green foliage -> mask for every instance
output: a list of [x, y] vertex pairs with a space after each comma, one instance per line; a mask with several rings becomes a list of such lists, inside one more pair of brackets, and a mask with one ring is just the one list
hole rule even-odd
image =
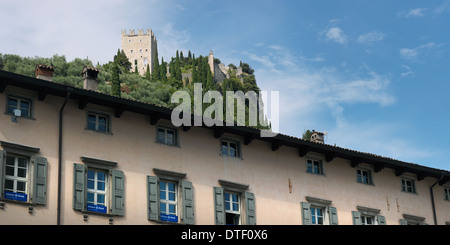
[[119, 97], [121, 96], [121, 91], [120, 76], [120, 72], [118, 64], [115, 61], [112, 66], [112, 72], [111, 91], [111, 95]]
[[[150, 65], [147, 66], [147, 71], [144, 77], [134, 72], [130, 72], [131, 64], [123, 51], [119, 49], [114, 57], [114, 60], [102, 65], [97, 64], [96, 68], [100, 71], [98, 77], [98, 92], [146, 103], [154, 104], [170, 108], [175, 108], [178, 104], [171, 104], [170, 99], [172, 94], [177, 91], [187, 91], [191, 96], [191, 101], [193, 106], [193, 83], [201, 83], [203, 87], [203, 91], [217, 90], [223, 94], [224, 102], [226, 106], [226, 91], [242, 91], [245, 93], [249, 91], [254, 91], [258, 93], [260, 90], [257, 84], [253, 69], [246, 63], [241, 63], [240, 65], [245, 73], [250, 74], [250, 76], [244, 76], [242, 79], [237, 77], [235, 72], [230, 73], [230, 78], [224, 80], [220, 83], [215, 83], [214, 78], [209, 66], [207, 56], [199, 56], [196, 58], [194, 54], [189, 51], [187, 57], [181, 52], [177, 51], [176, 56], [170, 59], [169, 63], [162, 58], [160, 65], [157, 57], [154, 61], [154, 69], [152, 74], [149, 73]], [[55, 55], [50, 58], [46, 58], [36, 57], [32, 58], [9, 54], [0, 54], [0, 69], [28, 76], [34, 77], [35, 68], [36, 64], [54, 65], [54, 72], [53, 81], [67, 85], [82, 88], [83, 84], [82, 70], [84, 66], [94, 66], [90, 60], [77, 58], [71, 61], [67, 61], [65, 56]], [[182, 80], [182, 73], [190, 74], [192, 78], [190, 82], [186, 77], [184, 84]], [[170, 67], [170, 73], [167, 77], [167, 67]], [[203, 109], [207, 108], [210, 104], [203, 104]], [[248, 103], [246, 103], [246, 111], [248, 114]], [[234, 65], [230, 64], [230, 68], [236, 68]], [[246, 117], [246, 122], [248, 125], [248, 117]], [[214, 62], [220, 62], [217, 58]], [[264, 128], [258, 125], [257, 128]]]
[[308, 129], [309, 130], [307, 130], [303, 133], [302, 138], [304, 140], [310, 141], [311, 139], [311, 137], [313, 133], [312, 131]]

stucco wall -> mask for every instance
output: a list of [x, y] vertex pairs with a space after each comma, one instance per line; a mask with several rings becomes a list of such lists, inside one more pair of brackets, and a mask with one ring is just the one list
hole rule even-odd
[[[404, 214], [408, 214], [424, 217], [426, 223], [433, 224], [429, 187], [434, 183], [435, 179], [427, 178], [418, 182], [416, 176], [407, 173], [403, 174], [415, 179], [417, 194], [401, 192], [401, 178], [396, 176], [393, 170], [386, 168], [377, 173], [368, 165], [360, 165], [372, 170], [374, 185], [356, 183], [356, 168], [352, 168], [348, 160], [337, 158], [330, 162], [323, 161], [325, 175], [315, 175], [306, 172], [306, 157], [322, 157], [313, 153], [300, 158], [296, 149], [282, 146], [278, 151], [272, 151], [269, 143], [254, 140], [248, 145], [241, 144], [242, 150], [242, 158], [221, 157], [219, 140], [215, 138], [212, 130], [194, 127], [186, 132], [179, 130], [179, 146], [169, 146], [156, 143], [156, 130], [147, 116], [125, 111], [120, 118], [115, 118], [113, 109], [90, 104], [83, 110], [78, 109], [78, 101], [70, 100], [64, 112], [62, 185], [61, 224], [108, 224], [108, 216], [89, 214], [88, 221], [83, 221], [82, 213], [72, 208], [73, 196], [73, 163], [82, 163], [80, 156], [85, 156], [118, 162], [116, 169], [125, 172], [125, 216], [114, 218], [114, 224], [157, 224], [147, 220], [147, 196], [146, 175], [155, 175], [153, 168], [186, 173], [186, 180], [192, 182], [194, 190], [195, 212], [195, 224], [214, 225], [214, 212], [213, 187], [220, 186], [219, 179], [249, 185], [248, 191], [253, 192], [256, 198], [256, 223], [262, 225], [298, 225], [302, 223], [300, 203], [306, 201], [305, 197], [309, 196], [333, 201], [331, 205], [337, 208], [340, 225], [352, 225], [352, 211], [357, 211], [355, 206], [363, 206], [381, 210], [379, 214], [385, 216], [387, 225], [397, 225]], [[47, 193], [47, 205], [35, 207], [33, 214], [28, 214], [28, 206], [6, 201], [6, 208], [0, 211], [0, 224], [55, 224], [57, 208], [58, 121], [58, 113], [64, 99], [48, 95], [43, 102], [39, 101], [36, 93], [8, 86], [4, 93], [0, 94], [0, 109], [5, 108], [5, 94], [14, 93], [33, 98], [36, 119], [19, 118], [17, 123], [11, 122], [11, 116], [1, 113], [0, 118], [0, 140], [41, 148], [39, 155], [46, 157], [49, 163]], [[86, 130], [86, 110], [102, 111], [110, 114], [112, 133], [108, 134]], [[444, 200], [443, 187], [436, 184], [434, 188], [438, 225], [450, 220], [450, 202]], [[224, 137], [241, 138], [235, 135], [224, 135]], [[169, 123], [160, 120], [159, 124]]]

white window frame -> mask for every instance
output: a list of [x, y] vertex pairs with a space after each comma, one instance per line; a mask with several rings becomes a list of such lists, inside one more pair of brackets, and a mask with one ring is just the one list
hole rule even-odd
[[[224, 193], [224, 197], [225, 211], [226, 215], [227, 213], [237, 215], [237, 218], [238, 224], [234, 224], [237, 225], [241, 225], [241, 217], [242, 219], [241, 210], [242, 210], [241, 203], [241, 194], [236, 192], [230, 192], [225, 190]], [[233, 209], [233, 204], [237, 204], [238, 211]], [[237, 201], [235, 203], [233, 200], [232, 196], [236, 196]], [[228, 203], [229, 203], [229, 207], [227, 210], [226, 205]], [[229, 198], [227, 201], [227, 193]]]
[[[86, 204], [102, 205], [106, 207], [108, 211], [108, 197], [109, 183], [109, 179], [108, 177], [109, 171], [92, 168], [88, 168], [87, 171], [87, 176], [86, 178], [88, 183], [90, 180], [94, 181], [94, 189], [89, 188], [87, 184], [86, 189], [87, 194], [92, 193], [94, 194], [94, 201], [93, 203], [87, 200], [86, 198]], [[98, 173], [101, 172], [105, 175], [105, 179], [104, 181], [98, 180]], [[103, 181], [105, 186], [104, 190], [99, 190], [98, 187], [98, 183]], [[98, 195], [104, 195], [104, 203], [99, 203], [98, 200]], [[90, 179], [88, 172], [93, 170], [94, 174], [94, 179]]]
[[[220, 142], [220, 155], [228, 157], [237, 158], [242, 158], [241, 155], [241, 148], [240, 143], [238, 140], [226, 139], [221, 139]], [[235, 144], [236, 145], [235, 150], [235, 155], [231, 155], [231, 144]], [[228, 152], [224, 153], [223, 148], [223, 143], [226, 143], [226, 147], [227, 151]]]
[[[30, 185], [29, 187], [30, 180], [29, 182], [30, 168], [30, 159], [31, 158], [12, 154], [10, 156], [9, 153], [6, 157], [5, 164], [5, 185], [3, 189], [3, 191], [10, 191], [14, 193], [22, 193], [27, 195], [27, 199], [29, 200], [28, 195], [29, 197], [29, 191]], [[6, 168], [11, 165], [7, 165], [7, 159], [9, 158], [14, 158], [14, 165], [12, 166], [14, 170], [13, 176], [9, 175], [6, 174]], [[17, 188], [17, 183], [18, 181], [23, 182], [25, 182], [25, 186], [24, 191], [18, 191]], [[27, 160], [26, 161], [26, 167], [20, 167], [18, 166], [19, 158]], [[18, 176], [18, 172], [19, 168], [21, 169], [25, 169], [26, 171], [26, 176], [24, 177], [20, 177]], [[6, 180], [14, 181], [13, 182], [13, 189], [6, 189]]]
[[[307, 158], [306, 161], [306, 172], [311, 174], [320, 175], [324, 175], [324, 172], [323, 161], [318, 159], [311, 158]], [[317, 165], [318, 172], [317, 174], [314, 170], [316, 169], [316, 163]], [[309, 165], [311, 165], [311, 171], [309, 171]]]
[[[417, 193], [416, 190], [415, 181], [413, 179], [407, 178], [403, 178], [401, 179], [402, 187], [402, 191], [408, 193]], [[410, 186], [408, 186], [408, 182], [410, 182]]]
[[450, 201], [450, 187], [446, 186], [448, 187], [444, 187], [444, 200]]
[[[13, 109], [19, 109], [21, 112], [21, 118], [28, 118], [32, 119], [33, 117], [33, 101], [31, 98], [27, 98], [10, 94], [7, 96], [6, 105], [6, 114], [12, 115], [15, 113], [9, 111], [10, 106], [9, 105], [9, 100], [12, 99], [16, 100], [17, 102], [17, 106]], [[22, 113], [21, 102], [24, 101], [28, 102], [29, 106], [28, 111], [28, 115], [25, 115]]]
[[[172, 146], [178, 146], [178, 133], [177, 129], [172, 128], [163, 126], [157, 126], [156, 133], [156, 142], [162, 144]], [[171, 143], [168, 142], [168, 131], [172, 131], [173, 133], [173, 142]], [[161, 130], [163, 130], [163, 141], [160, 141], [159, 136], [158, 137], [160, 129]]]
[[[169, 215], [174, 215], [178, 217], [178, 190], [178, 182], [172, 181], [163, 180], [159, 180], [159, 187], [158, 185], [159, 192], [164, 191], [165, 193], [165, 197], [167, 198], [163, 199], [162, 200], [161, 195], [159, 195], [159, 205], [160, 205], [159, 209], [161, 213], [161, 205], [165, 205], [166, 213], [164, 214]], [[175, 205], [175, 213], [170, 213], [169, 210], [169, 205]], [[169, 200], [169, 193], [174, 193], [175, 200]], [[169, 183], [174, 185], [174, 191], [170, 191], [168, 187]], [[166, 185], [165, 191], [161, 189], [161, 183], [165, 183]]]
[[[364, 184], [371, 185], [373, 184], [372, 175], [372, 171], [367, 169], [358, 168], [357, 171], [357, 182], [360, 183]], [[368, 181], [364, 181], [365, 177], [367, 180]], [[364, 174], [365, 172], [367, 176], [364, 176]]]
[[[311, 215], [311, 223], [314, 225], [321, 225], [325, 225], [325, 219], [327, 209], [323, 207], [314, 206], [316, 205], [311, 205], [310, 209]], [[322, 223], [320, 224], [319, 223], [319, 218], [322, 218]], [[317, 213], [320, 209], [321, 215], [318, 215]], [[314, 211], [314, 215], [313, 213]]]
[[[367, 215], [361, 214], [361, 225], [377, 225], [375, 224], [376, 220], [375, 216], [369, 215]], [[368, 219], [372, 220], [371, 221], [371, 224], [368, 224]]]
[[[97, 132], [106, 133], [111, 133], [111, 119], [110, 115], [93, 111], [88, 111], [87, 114], [86, 123], [87, 121], [86, 129], [89, 130]], [[104, 117], [106, 122], [105, 125], [105, 130], [100, 130], [100, 122], [99, 118], [101, 117]], [[95, 116], [95, 122], [90, 122], [89, 119], [91, 115], [94, 116]], [[89, 127], [90, 123], [94, 123], [95, 127], [96, 128], [91, 128]]]

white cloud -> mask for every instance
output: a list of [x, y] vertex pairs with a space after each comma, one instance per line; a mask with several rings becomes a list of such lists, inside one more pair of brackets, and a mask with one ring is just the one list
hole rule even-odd
[[407, 77], [413, 75], [414, 73], [410, 67], [406, 65], [405, 65], [400, 66], [406, 70], [406, 71], [402, 73], [401, 72], [401, 77]]
[[326, 41], [330, 41], [330, 40], [340, 44], [346, 44], [348, 40], [347, 39], [346, 35], [344, 34], [343, 30], [338, 27], [332, 27], [327, 31], [323, 32], [323, 35], [325, 35], [325, 39]]
[[406, 60], [413, 61], [417, 60], [417, 58], [421, 52], [422, 52], [431, 48], [435, 46], [435, 43], [431, 42], [428, 43], [415, 48], [403, 48], [399, 50], [400, 57]]
[[385, 36], [383, 33], [377, 31], [373, 31], [368, 33], [363, 34], [358, 37], [358, 42], [361, 43], [365, 43], [370, 44], [382, 41], [383, 40]]
[[258, 68], [255, 72], [260, 88], [264, 90], [280, 91], [280, 120], [281, 130], [298, 127], [299, 117], [303, 123], [315, 121], [314, 115], [320, 111], [334, 118], [336, 125], [346, 125], [345, 109], [347, 105], [360, 104], [377, 104], [380, 106], [387, 106], [395, 103], [395, 97], [389, 92], [390, 78], [379, 74], [365, 67], [362, 73], [358, 72], [348, 73], [335, 67], [312, 68], [302, 62], [298, 62], [298, 58], [288, 55], [290, 52], [278, 52], [271, 56], [270, 55], [259, 57], [253, 54], [247, 54], [248, 58], [262, 63], [264, 67]]
[[178, 30], [173, 27], [173, 23], [166, 23], [160, 27], [155, 30], [159, 30], [158, 31], [157, 35], [155, 34], [158, 41], [158, 54], [160, 61], [163, 56], [167, 62], [170, 57], [175, 57], [177, 50], [182, 51], [187, 54], [188, 49], [187, 44], [191, 37], [190, 33], [186, 30]]
[[410, 11], [405, 14], [406, 19], [407, 18], [416, 17], [425, 17], [425, 13], [424, 12], [428, 9], [424, 8], [416, 8], [414, 9], [408, 10]]

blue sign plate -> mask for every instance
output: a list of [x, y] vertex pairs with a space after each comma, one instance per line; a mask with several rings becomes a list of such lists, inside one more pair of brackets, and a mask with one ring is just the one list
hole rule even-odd
[[172, 222], [177, 223], [178, 221], [178, 216], [174, 215], [160, 214], [160, 219], [161, 221]]
[[22, 201], [25, 202], [29, 199], [27, 199], [27, 194], [23, 193], [17, 193], [6, 191], [4, 193], [4, 197], [7, 199], [18, 201]]
[[87, 204], [87, 211], [90, 211], [100, 213], [105, 213], [106, 215], [107, 211], [107, 207], [103, 205], [97, 205], [91, 204]]

